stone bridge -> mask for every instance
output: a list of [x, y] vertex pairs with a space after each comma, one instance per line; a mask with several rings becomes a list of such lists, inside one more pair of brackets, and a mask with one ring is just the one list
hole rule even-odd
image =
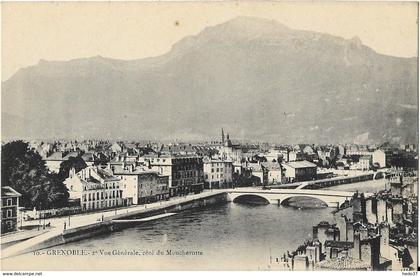
[[[238, 188], [234, 189], [230, 189], [227, 193], [229, 201], [234, 202], [241, 197], [246, 196], [254, 196], [259, 197], [265, 199], [268, 203], [273, 204], [277, 204], [279, 205], [294, 197], [308, 197], [317, 199], [323, 202], [329, 206], [327, 207], [334, 207], [336, 208], [342, 205], [346, 199], [350, 200], [354, 193], [354, 192], [323, 190], [291, 189], [276, 189], [266, 190], [255, 188]], [[365, 192], [365, 197], [369, 197], [371, 194]]]

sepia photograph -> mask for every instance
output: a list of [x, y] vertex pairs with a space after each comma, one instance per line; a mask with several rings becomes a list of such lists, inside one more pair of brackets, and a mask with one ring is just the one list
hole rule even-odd
[[402, 271], [402, 275], [418, 275], [418, 155], [419, 123], [418, 2], [361, 1], [357, 2], [309, 1], [211, 1], [20, 2], [1, 2], [1, 242], [0, 269], [4, 275], [17, 276], [16, 272], [113, 271], [280, 271], [293, 273], [315, 271]]

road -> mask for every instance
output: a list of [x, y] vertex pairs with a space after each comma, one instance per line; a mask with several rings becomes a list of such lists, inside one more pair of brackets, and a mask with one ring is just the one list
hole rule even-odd
[[[111, 219], [117, 215], [127, 214], [134, 213], [142, 213], [141, 211], [145, 212], [151, 209], [160, 207], [162, 208], [200, 198], [206, 197], [217, 194], [224, 193], [226, 190], [206, 190], [199, 194], [190, 195], [179, 197], [172, 198], [167, 201], [161, 201], [148, 204], [140, 205], [136, 205], [115, 209], [111, 209], [103, 210], [96, 212], [53, 218], [49, 218], [45, 219], [45, 224], [51, 223], [51, 228], [60, 229], [64, 230], [64, 226], [67, 229], [75, 228], [83, 226], [102, 221], [102, 220]], [[27, 221], [23, 223], [24, 226], [31, 225], [41, 225], [41, 229], [44, 223], [43, 219], [40, 220], [35, 220]]]

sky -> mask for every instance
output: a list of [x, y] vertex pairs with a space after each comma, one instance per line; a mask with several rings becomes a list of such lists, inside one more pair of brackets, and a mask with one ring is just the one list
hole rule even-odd
[[2, 52], [2, 81], [10, 78], [18, 69], [36, 64], [41, 60], [67, 60], [100, 55], [106, 57], [120, 59], [136, 59], [161, 55], [169, 51], [174, 43], [186, 36], [197, 34], [206, 27], [219, 24], [239, 16], [252, 16], [276, 20], [294, 29], [300, 29], [327, 33], [349, 39], [356, 36], [360, 38], [362, 43], [383, 54], [404, 57], [418, 56], [417, 2], [382, 2], [356, 3], [336, 2], [322, 3], [302, 2], [298, 3], [282, 2], [207, 2], [203, 3], [183, 2], [157, 2], [107, 2], [36, 2], [6, 3], [2, 2], [2, 34], [1, 38]]

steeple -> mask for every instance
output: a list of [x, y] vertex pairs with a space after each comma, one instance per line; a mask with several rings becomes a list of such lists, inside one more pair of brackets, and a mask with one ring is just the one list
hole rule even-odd
[[222, 144], [224, 144], [225, 140], [224, 131], [222, 127]]

